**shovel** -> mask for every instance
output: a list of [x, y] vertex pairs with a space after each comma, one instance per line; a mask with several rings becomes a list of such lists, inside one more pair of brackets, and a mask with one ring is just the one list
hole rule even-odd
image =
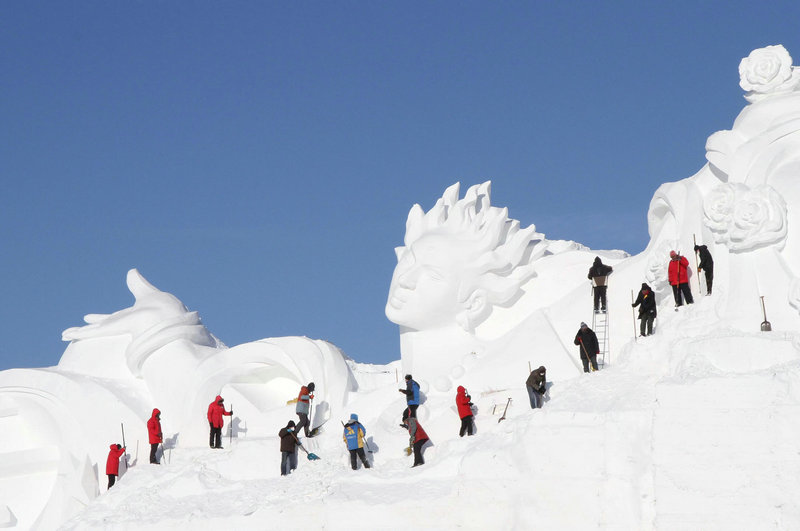
[[304, 447], [299, 441], [295, 435], [293, 434], [298, 446], [307, 454], [307, 459], [310, 460], [318, 460], [321, 458], [318, 456], [312, 452], [308, 452]]
[[512, 400], [512, 398], [508, 398], [507, 403], [504, 410], [502, 417], [498, 419], [498, 423], [499, 423], [503, 420], [505, 420], [507, 411], [509, 405]]
[[761, 296], [762, 314], [763, 312], [764, 320], [760, 326], [761, 331], [772, 331], [771, 323], [767, 320], [764, 301], [764, 296]]

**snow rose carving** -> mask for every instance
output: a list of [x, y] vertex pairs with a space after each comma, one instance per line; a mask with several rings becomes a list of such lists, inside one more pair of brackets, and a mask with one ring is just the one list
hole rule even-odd
[[740, 80], [740, 86], [748, 93], [744, 96], [749, 102], [754, 102], [773, 94], [789, 92], [796, 88], [800, 79], [800, 71], [792, 66], [792, 58], [781, 44], [753, 50], [748, 57], [742, 59], [739, 66]]
[[716, 242], [725, 244], [731, 251], [736, 252], [752, 250], [769, 244], [783, 244], [787, 234], [787, 209], [784, 199], [771, 187], [765, 184], [752, 189], [742, 183], [726, 183], [716, 187], [704, 198], [704, 213], [706, 226], [712, 230]]

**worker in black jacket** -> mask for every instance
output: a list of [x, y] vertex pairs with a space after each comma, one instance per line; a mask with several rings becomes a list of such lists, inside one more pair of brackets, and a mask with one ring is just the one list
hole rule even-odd
[[646, 336], [651, 335], [653, 330], [653, 322], [657, 315], [657, 310], [655, 296], [648, 284], [642, 283], [640, 291], [636, 300], [632, 305], [633, 308], [640, 305], [638, 318], [641, 320], [640, 325], [640, 336]]
[[707, 295], [712, 295], [713, 273], [713, 258], [706, 245], [694, 245], [694, 251], [699, 254], [700, 260], [698, 266], [698, 273], [704, 270], [707, 286]]
[[579, 346], [580, 355], [584, 370], [586, 373], [590, 372], [590, 362], [591, 364], [591, 370], [596, 371], [598, 368], [596, 357], [599, 352], [599, 344], [596, 334], [588, 326], [585, 322], [582, 322], [579, 330], [575, 337], [574, 344]]
[[594, 305], [594, 312], [598, 313], [599, 311], [606, 312], [607, 304], [607, 292], [608, 276], [613, 272], [613, 268], [602, 263], [601, 258], [597, 255], [592, 266], [589, 270], [588, 277], [593, 283]]

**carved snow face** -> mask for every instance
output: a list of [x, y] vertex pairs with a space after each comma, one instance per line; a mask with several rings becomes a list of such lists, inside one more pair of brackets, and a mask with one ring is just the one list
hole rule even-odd
[[459, 292], [462, 285], [469, 285], [475, 273], [470, 271], [469, 265], [474, 259], [473, 252], [470, 246], [461, 244], [453, 238], [435, 234], [430, 234], [422, 237], [405, 250], [396, 267], [393, 276], [386, 308], [386, 315], [394, 323], [417, 330], [437, 328], [457, 323], [457, 315], [466, 310], [467, 302], [460, 300]]

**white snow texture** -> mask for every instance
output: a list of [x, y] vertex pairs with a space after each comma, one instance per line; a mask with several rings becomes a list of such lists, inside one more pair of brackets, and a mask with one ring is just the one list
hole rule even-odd
[[[651, 243], [636, 257], [620, 251], [593, 251], [575, 242], [553, 241], [508, 217], [506, 209], [490, 205], [491, 183], [472, 186], [461, 199], [458, 183], [449, 188], [427, 214], [418, 204], [411, 209], [385, 311], [400, 327], [401, 360], [382, 366], [353, 362], [331, 343], [302, 337], [271, 338], [227, 348], [174, 296], [153, 287], [133, 268], [126, 279], [136, 303], [110, 315], [86, 315], [86, 325], [65, 330], [62, 338], [70, 342], [57, 367], [0, 371], [0, 528], [21, 529], [661, 529], [800, 529], [800, 230], [800, 104], [798, 69], [782, 45], [753, 51], [740, 65], [741, 85], [749, 102], [729, 130], [715, 133], [707, 140], [707, 164], [691, 178], [659, 187], [647, 212]], [[608, 290], [609, 345], [602, 370], [584, 375], [573, 339], [581, 321], [592, 322], [591, 284], [586, 274], [596, 255], [614, 268]], [[312, 426], [324, 425], [319, 436], [300, 439], [320, 460], [300, 459], [298, 469], [281, 477], [278, 430], [297, 417], [291, 399], [311, 380], [316, 383]], [[422, 467], [410, 468], [407, 431], [398, 426], [405, 404], [403, 375], [410, 372], [420, 384], [423, 398], [417, 417], [430, 438]], [[675, 310], [666, 270], [671, 249], [689, 257], [694, 304]], [[366, 428], [371, 469], [351, 470], [340, 426], [355, 412]], [[654, 335], [639, 338], [629, 299], [644, 281], [655, 290], [659, 311]], [[218, 393], [235, 414], [225, 419], [223, 451], [208, 449], [206, 408]], [[124, 425], [130, 465], [121, 464], [118, 483], [106, 493], [105, 465], [109, 444], [122, 443], [120, 422]], [[548, 368], [549, 392], [543, 409], [530, 409], [525, 384], [530, 366]], [[162, 466], [149, 465], [146, 422], [155, 406], [161, 410], [164, 438]], [[476, 435], [461, 437], [454, 399], [458, 385], [468, 388], [475, 408]], [[706, 295], [705, 277], [695, 271], [694, 240], [707, 245], [715, 261], [713, 295]], [[774, 330], [761, 332], [763, 296]]]

